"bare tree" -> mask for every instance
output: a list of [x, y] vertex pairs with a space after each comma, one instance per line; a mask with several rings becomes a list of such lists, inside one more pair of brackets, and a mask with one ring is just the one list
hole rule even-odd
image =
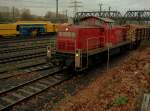
[[52, 22], [66, 22], [67, 20], [67, 19], [66, 15], [58, 13], [57, 17], [56, 18], [56, 13], [49, 11], [45, 14], [44, 18], [51, 21]]
[[32, 17], [31, 13], [29, 9], [23, 9], [21, 16], [21, 18], [26, 19], [28, 19], [32, 18]]
[[19, 17], [20, 17], [20, 10], [17, 8], [13, 7], [11, 11], [11, 13], [14, 18]]
[[50, 19], [55, 17], [55, 13], [54, 13], [50, 11], [49, 11], [45, 14], [45, 18]]
[[11, 18], [10, 13], [11, 12], [3, 12], [1, 13], [2, 17], [3, 18]]

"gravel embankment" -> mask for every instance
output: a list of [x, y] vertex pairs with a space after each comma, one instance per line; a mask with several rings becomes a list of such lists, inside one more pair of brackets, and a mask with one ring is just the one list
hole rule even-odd
[[140, 110], [141, 104], [143, 98], [143, 94], [146, 93], [150, 93], [150, 46], [146, 47], [143, 48], [143, 47], [137, 50], [137, 51], [130, 55], [130, 57], [123, 62], [123, 63], [116, 67], [103, 74], [100, 74], [100, 76], [88, 86], [79, 92], [74, 96], [70, 97], [68, 97], [57, 106], [54, 110], [55, 111], [136, 111]]

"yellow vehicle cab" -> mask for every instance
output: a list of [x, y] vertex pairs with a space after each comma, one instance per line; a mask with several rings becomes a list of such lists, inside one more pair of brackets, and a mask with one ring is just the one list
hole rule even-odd
[[19, 32], [15, 29], [17, 28], [17, 24], [13, 23], [15, 24], [0, 24], [0, 36], [4, 36], [5, 37], [10, 36], [14, 36], [19, 35]]

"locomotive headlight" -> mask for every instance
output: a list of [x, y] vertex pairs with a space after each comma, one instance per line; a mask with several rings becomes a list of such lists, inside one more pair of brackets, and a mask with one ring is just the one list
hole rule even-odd
[[67, 31], [70, 29], [66, 28], [66, 32]]
[[76, 56], [77, 57], [80, 55], [77, 53]]

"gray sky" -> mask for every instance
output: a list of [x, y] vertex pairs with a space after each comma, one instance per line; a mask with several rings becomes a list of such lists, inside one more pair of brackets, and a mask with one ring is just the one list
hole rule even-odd
[[[82, 2], [81, 6], [82, 5], [84, 7], [80, 8], [79, 7], [79, 11], [95, 11], [99, 9], [99, 5], [97, 4], [102, 3], [103, 5], [103, 9], [107, 10], [109, 6], [111, 6], [111, 10], [118, 10], [122, 12], [124, 12], [128, 9], [150, 9], [150, 0], [77, 0]], [[40, 15], [44, 15], [47, 11], [55, 11], [55, 4], [56, 6], [55, 0], [0, 0], [0, 6], [10, 6], [8, 7], [14, 6], [20, 8], [28, 8], [32, 10], [30, 11], [34, 14]], [[68, 13], [71, 14], [73, 10], [70, 7], [69, 9], [70, 2], [73, 0], [59, 0], [59, 10], [62, 14], [65, 10], [68, 10]]]

